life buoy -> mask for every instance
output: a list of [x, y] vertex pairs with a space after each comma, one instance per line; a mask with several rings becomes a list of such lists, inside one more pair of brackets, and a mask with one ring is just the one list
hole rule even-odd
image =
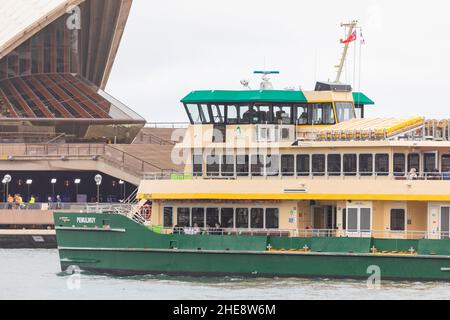
[[144, 220], [149, 221], [151, 220], [152, 212], [152, 207], [149, 205], [145, 205], [142, 209], [142, 216], [146, 219]]

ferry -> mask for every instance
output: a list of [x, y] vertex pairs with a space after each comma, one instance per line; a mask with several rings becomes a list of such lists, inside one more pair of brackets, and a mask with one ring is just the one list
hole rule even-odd
[[[190, 122], [181, 141], [174, 147], [173, 160], [185, 163], [184, 172], [166, 174], [149, 173], [144, 176], [132, 201], [114, 209], [94, 208], [92, 213], [80, 214], [54, 213], [54, 219], [62, 271], [77, 265], [83, 270], [116, 274], [150, 274], [263, 277], [318, 277], [367, 279], [376, 268], [382, 279], [450, 281], [450, 120], [430, 120], [415, 116], [407, 118], [366, 118], [364, 110], [375, 103], [362, 92], [354, 92], [351, 86], [338, 82], [318, 82], [312, 91], [287, 89], [275, 90], [268, 77], [277, 72], [259, 71], [264, 76], [259, 90], [251, 90], [248, 81], [241, 81], [246, 88], [236, 91], [192, 91], [181, 102]], [[146, 216], [140, 209], [147, 205]]]

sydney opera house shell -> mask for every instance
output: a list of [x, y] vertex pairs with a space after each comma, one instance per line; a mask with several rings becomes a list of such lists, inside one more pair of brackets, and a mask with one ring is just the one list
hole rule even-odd
[[1, 0], [0, 41], [0, 142], [25, 142], [38, 139], [49, 140], [62, 138], [69, 142], [106, 142], [114, 140], [119, 143], [130, 143], [145, 124], [145, 119], [104, 91], [112, 68], [133, 0]]

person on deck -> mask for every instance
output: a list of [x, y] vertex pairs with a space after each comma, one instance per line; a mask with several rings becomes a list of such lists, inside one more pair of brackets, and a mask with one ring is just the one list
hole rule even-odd
[[14, 202], [14, 198], [10, 193], [7, 198], [7, 206], [9, 210], [13, 209]]

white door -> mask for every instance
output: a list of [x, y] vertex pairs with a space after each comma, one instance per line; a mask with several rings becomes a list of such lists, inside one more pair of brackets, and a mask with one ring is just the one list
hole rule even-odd
[[347, 235], [351, 237], [371, 237], [371, 213], [372, 209], [369, 207], [347, 207]]
[[450, 207], [441, 207], [440, 227], [441, 234], [441, 238], [444, 239], [449, 239], [450, 237]]

